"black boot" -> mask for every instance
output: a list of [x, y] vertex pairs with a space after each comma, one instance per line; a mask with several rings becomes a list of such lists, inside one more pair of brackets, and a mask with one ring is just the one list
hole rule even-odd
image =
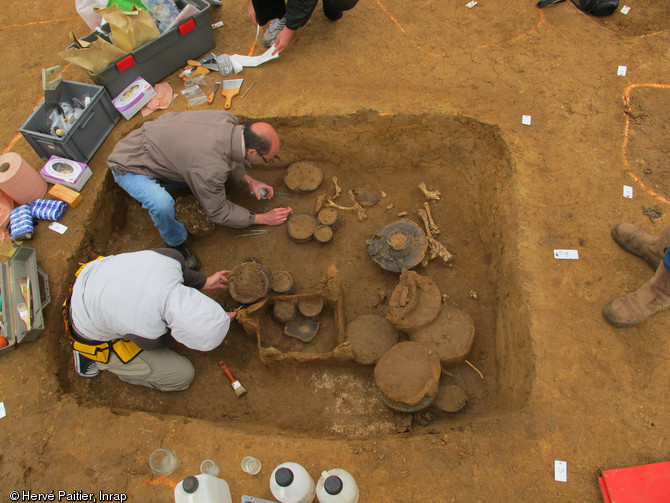
[[327, 7], [324, 3], [323, 8], [323, 10], [325, 17], [331, 21], [336, 21], [343, 17], [343, 11], [334, 9], [331, 7]]
[[193, 270], [198, 271], [201, 267], [201, 263], [197, 257], [184, 242], [182, 244], [175, 246], [170, 247], [178, 251], [184, 257], [187, 267]]

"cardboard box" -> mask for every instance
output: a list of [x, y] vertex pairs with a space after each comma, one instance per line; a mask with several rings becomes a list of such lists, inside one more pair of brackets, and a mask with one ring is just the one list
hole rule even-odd
[[60, 93], [60, 101], [71, 103], [75, 98], [79, 101], [88, 103], [84, 111], [63, 137], [52, 135], [46, 128], [46, 105], [43, 101], [19, 130], [24, 137], [35, 151], [42, 159], [47, 160], [53, 155], [80, 162], [87, 163], [111, 131], [120, 118], [119, 113], [114, 107], [109, 96], [103, 87], [79, 82], [62, 81], [58, 86]]
[[[210, 4], [205, 0], [176, 0], [175, 2], [180, 11], [187, 3], [199, 8], [199, 13], [167, 31], [160, 36], [133, 51], [96, 74], [86, 71], [92, 81], [105, 87], [110, 96], [117, 96], [139, 76], [153, 86], [177, 70], [187, 65], [187, 60], [196, 59], [214, 47], [215, 43], [211, 25]], [[98, 33], [91, 33], [81, 39], [87, 42], [92, 42], [98, 37]], [[110, 28], [104, 23], [102, 38], [111, 41], [106, 31]]]
[[[8, 339], [8, 346], [0, 349], [0, 354], [16, 349], [16, 345], [24, 341], [32, 341], [38, 338], [45, 329], [43, 310], [50, 301], [50, 295], [47, 275], [37, 266], [35, 250], [31, 248], [19, 246], [8, 260], [0, 263], [1, 286], [0, 295], [2, 299], [2, 304], [0, 312], [2, 319], [2, 335]], [[29, 307], [21, 290], [21, 284], [25, 284], [28, 279], [30, 286], [29, 297]], [[40, 288], [40, 278], [41, 278], [44, 286]], [[28, 320], [29, 327], [24, 320]]]
[[141, 77], [138, 77], [117, 96], [112, 100], [115, 107], [124, 118], [128, 120], [134, 116], [138, 112], [157, 94], [153, 87]]
[[54, 197], [67, 203], [69, 207], [75, 208], [83, 200], [81, 195], [77, 192], [57, 183], [48, 191], [48, 194]]
[[80, 191], [91, 176], [92, 172], [87, 164], [74, 161], [57, 156], [52, 156], [42, 168], [40, 171], [42, 178], [46, 181], [53, 184], [61, 184], [75, 191]]

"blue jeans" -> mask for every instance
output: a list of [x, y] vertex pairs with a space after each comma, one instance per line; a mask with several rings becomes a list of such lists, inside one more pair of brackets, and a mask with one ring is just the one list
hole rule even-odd
[[136, 200], [141, 203], [142, 207], [148, 210], [151, 217], [160, 234], [167, 245], [176, 246], [183, 244], [187, 237], [187, 232], [183, 224], [176, 220], [174, 209], [174, 200], [163, 185], [155, 179], [148, 176], [134, 173], [119, 174], [111, 172], [117, 184]]
[[663, 259], [663, 263], [666, 269], [670, 272], [670, 247], [667, 247], [664, 254]]

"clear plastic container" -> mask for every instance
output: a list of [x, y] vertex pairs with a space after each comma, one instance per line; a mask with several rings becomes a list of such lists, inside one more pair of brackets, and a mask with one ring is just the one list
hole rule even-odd
[[316, 485], [316, 495], [319, 503], [357, 503], [359, 499], [359, 492], [358, 487], [353, 477], [350, 473], [343, 469], [336, 468], [327, 471], [323, 471], [321, 476]]
[[180, 92], [187, 100], [190, 106], [193, 107], [207, 102], [207, 97], [198, 84], [192, 81], [188, 81], [184, 84], [186, 85], [185, 89]]
[[315, 494], [315, 482], [303, 466], [293, 462], [286, 462], [281, 464], [274, 469], [270, 478], [270, 488], [273, 495], [280, 503], [310, 503], [314, 500]]
[[219, 71], [224, 77], [228, 77], [236, 73], [234, 70], [233, 63], [228, 54], [222, 54], [218, 56], [217, 55], [216, 60]]
[[152, 17], [160, 32], [160, 33], [164, 33], [179, 14], [179, 10], [176, 6], [173, 0], [142, 0], [142, 3]]
[[214, 476], [218, 476], [220, 472], [220, 468], [214, 461], [210, 459], [206, 459], [201, 463], [200, 467], [201, 473], [210, 475]]
[[183, 480], [174, 489], [175, 503], [232, 503], [232, 496], [228, 484], [222, 479], [206, 474], [198, 474], [200, 475], [190, 476]]
[[154, 451], [150, 456], [149, 461], [150, 466], [153, 473], [159, 476], [166, 476], [175, 471], [179, 464], [179, 460], [175, 451], [171, 449], [159, 448]]
[[259, 473], [261, 469], [262, 465], [260, 461], [256, 458], [251, 456], [246, 456], [241, 463], [241, 467], [243, 471], [251, 475], [255, 475]]

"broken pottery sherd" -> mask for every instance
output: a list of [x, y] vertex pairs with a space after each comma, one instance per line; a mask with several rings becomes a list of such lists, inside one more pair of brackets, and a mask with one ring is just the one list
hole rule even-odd
[[302, 320], [300, 321], [296, 321], [288, 322], [285, 326], [284, 333], [288, 336], [296, 338], [306, 343], [311, 341], [317, 333], [319, 328], [319, 323], [311, 320]]

